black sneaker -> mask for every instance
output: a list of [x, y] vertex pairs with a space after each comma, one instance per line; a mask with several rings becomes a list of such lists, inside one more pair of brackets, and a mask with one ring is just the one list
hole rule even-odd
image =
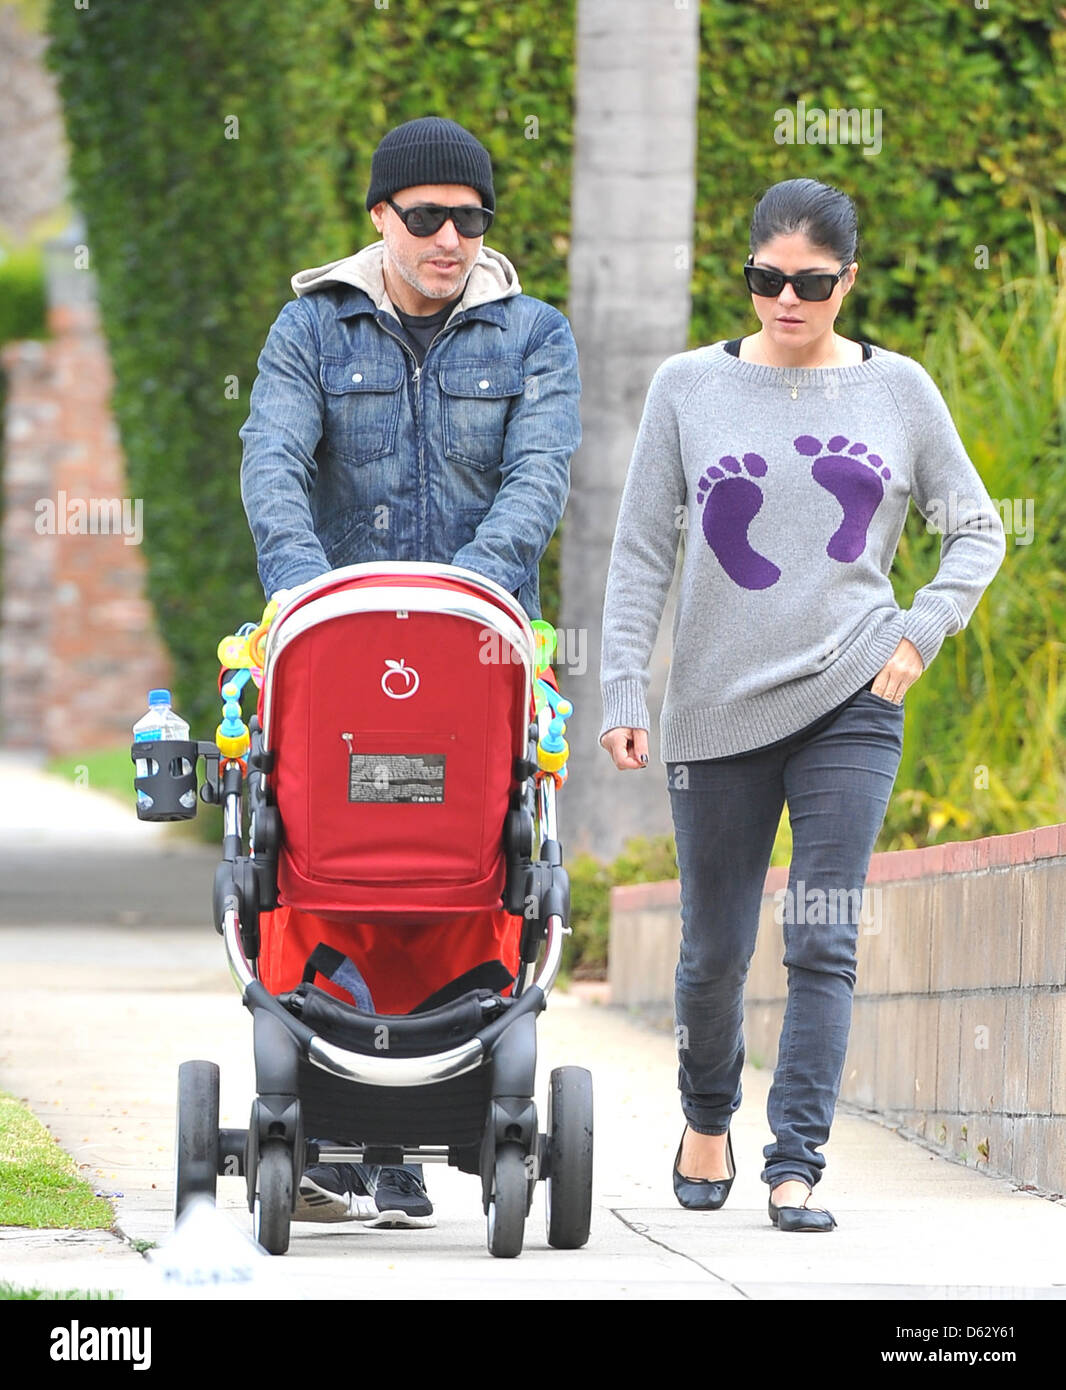
[[378, 1209], [363, 1179], [360, 1165], [337, 1163], [315, 1165], [307, 1169], [301, 1177], [293, 1216], [293, 1220], [315, 1222], [338, 1222], [369, 1219], [378, 1215]]
[[301, 1176], [293, 1220], [330, 1223], [353, 1221], [375, 1228], [430, 1227], [436, 1225], [432, 1205], [421, 1182], [405, 1169], [371, 1167], [363, 1165], [338, 1163], [313, 1165]]
[[372, 1218], [359, 1217], [365, 1224], [377, 1228], [391, 1229], [408, 1227], [425, 1228], [436, 1225], [432, 1205], [422, 1181], [407, 1169], [392, 1167], [364, 1167], [360, 1170], [365, 1187], [371, 1194], [376, 1210]]

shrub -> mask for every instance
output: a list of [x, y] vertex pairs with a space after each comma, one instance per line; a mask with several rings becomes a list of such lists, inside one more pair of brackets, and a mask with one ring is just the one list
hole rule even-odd
[[150, 596], [174, 663], [175, 703], [196, 730], [213, 729], [217, 719], [217, 641], [237, 624], [263, 611], [253, 547], [239, 496], [240, 427], [245, 418], [258, 354], [270, 323], [290, 293], [288, 277], [296, 268], [334, 257], [347, 238], [337, 193], [343, 149], [328, 144], [336, 113], [337, 68], [327, 19], [339, 5], [289, 6], [254, 0], [238, 5], [96, 3], [84, 10], [58, 0], [51, 7], [49, 60], [58, 73], [66, 116], [75, 196], [86, 217], [90, 267], [97, 273], [102, 314], [116, 380], [113, 402], [127, 461], [130, 492], [144, 500], [144, 543]]
[[627, 840], [620, 855], [611, 864], [605, 864], [589, 853], [576, 854], [567, 864], [571, 888], [571, 935], [564, 948], [563, 968], [576, 975], [601, 976], [605, 973], [608, 957], [610, 905], [610, 891], [613, 886], [677, 878], [677, 866], [672, 835], [647, 838], [639, 837]]
[[[1006, 524], [1006, 560], [966, 629], [948, 641], [908, 695], [904, 757], [885, 828], [894, 846], [905, 847], [1011, 831], [1061, 820], [1066, 794], [1066, 691], [1063, 632], [1066, 628], [1066, 542], [1061, 521], [1066, 500], [1066, 251], [1051, 268], [1044, 254], [1039, 221], [1034, 273], [1018, 278], [1004, 276], [974, 313], [959, 310], [932, 335], [924, 358], [941, 386], [964, 442]], [[936, 571], [940, 539], [913, 513], [901, 538], [894, 575], [901, 603]]]
[[41, 250], [35, 246], [0, 253], [0, 346], [7, 342], [46, 337], [46, 299]]
[[[1002, 257], [1024, 265], [1030, 249], [1029, 209], [1034, 199], [1046, 207], [1061, 206], [1066, 180], [1061, 154], [1061, 104], [1066, 72], [1066, 26], [1051, 8], [1034, 0], [998, 0], [993, 10], [969, 5], [899, 4], [897, 0], [868, 0], [860, 6], [840, 6], [833, 0], [810, 0], [799, 13], [791, 0], [702, 0], [701, 49], [692, 343], [708, 342], [757, 328], [740, 276], [752, 207], [766, 187], [785, 178], [809, 177], [839, 185], [855, 199], [858, 213], [860, 273], [840, 315], [841, 332], [918, 356], [929, 331], [960, 302], [972, 305], [982, 296], [988, 275], [982, 267]], [[801, 99], [809, 110], [867, 110], [871, 127], [879, 111], [881, 149], [868, 157], [857, 143], [776, 143], [777, 111], [796, 110]]]

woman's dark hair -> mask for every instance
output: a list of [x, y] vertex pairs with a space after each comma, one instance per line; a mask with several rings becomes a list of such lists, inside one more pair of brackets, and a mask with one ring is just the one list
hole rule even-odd
[[811, 244], [831, 250], [844, 266], [855, 259], [858, 243], [857, 217], [855, 207], [848, 195], [833, 187], [808, 178], [781, 181], [765, 192], [754, 209], [750, 231], [750, 249], [753, 255], [775, 237], [799, 232], [805, 235]]

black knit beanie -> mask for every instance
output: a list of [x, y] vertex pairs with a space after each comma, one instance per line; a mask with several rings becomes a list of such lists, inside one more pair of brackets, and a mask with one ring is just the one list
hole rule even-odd
[[401, 124], [383, 137], [372, 158], [370, 187], [365, 201], [368, 210], [400, 190], [421, 185], [451, 184], [469, 186], [477, 191], [484, 207], [494, 211], [495, 199], [490, 158], [487, 151], [474, 136], [452, 120], [430, 115]]

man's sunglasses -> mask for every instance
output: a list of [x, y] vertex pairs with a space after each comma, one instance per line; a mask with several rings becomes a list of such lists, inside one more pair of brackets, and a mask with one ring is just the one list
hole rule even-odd
[[458, 234], [465, 238], [476, 238], [485, 234], [495, 215], [491, 210], [481, 207], [468, 206], [449, 207], [438, 205], [417, 205], [406, 208], [399, 207], [390, 197], [386, 201], [403, 222], [408, 232], [415, 237], [427, 237], [436, 233], [450, 217]]
[[814, 302], [825, 301], [831, 297], [837, 284], [849, 269], [844, 265], [837, 274], [819, 273], [803, 273], [795, 275], [786, 275], [778, 271], [754, 266], [750, 261], [742, 267], [750, 292], [761, 297], [778, 297], [787, 282], [792, 285], [799, 300]]

